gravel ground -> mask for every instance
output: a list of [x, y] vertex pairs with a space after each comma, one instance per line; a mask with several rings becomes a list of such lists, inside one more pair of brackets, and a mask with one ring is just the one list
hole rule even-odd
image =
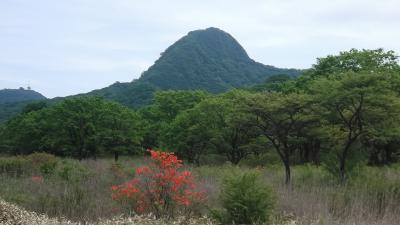
[[[47, 216], [38, 214], [33, 212], [29, 212], [13, 204], [8, 203], [0, 199], [0, 225], [91, 225], [86, 223], [84, 224], [80, 223], [76, 223], [63, 219], [56, 219], [48, 218]], [[92, 225], [143, 225], [178, 225], [182, 224], [191, 225], [214, 225], [210, 220], [206, 218], [192, 219], [188, 221], [184, 221], [183, 218], [172, 221], [165, 221], [142, 217], [136, 216], [137, 217], [125, 218], [114, 218], [116, 219], [102, 221]]]

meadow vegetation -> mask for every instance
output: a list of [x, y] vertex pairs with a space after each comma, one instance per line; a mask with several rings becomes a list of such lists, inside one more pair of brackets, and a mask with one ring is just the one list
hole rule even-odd
[[[250, 219], [249, 214], [257, 216], [257, 209], [266, 207], [266, 211], [258, 212], [263, 216], [267, 216], [271, 224], [286, 224], [294, 220], [298, 224], [364, 224], [397, 224], [400, 209], [398, 205], [400, 198], [400, 164], [389, 167], [363, 167], [357, 169], [357, 173], [351, 181], [342, 186], [325, 168], [312, 165], [301, 165], [293, 167], [293, 180], [289, 186], [283, 182], [284, 168], [278, 164], [270, 164], [266, 162], [264, 167], [245, 165], [235, 166], [230, 163], [198, 166], [184, 166], [184, 170], [191, 172], [198, 182], [198, 188], [205, 192], [207, 196], [206, 200], [200, 204], [193, 205], [189, 218], [200, 218], [204, 216], [215, 218], [225, 224], [232, 219], [228, 212], [235, 212], [235, 203], [239, 204], [241, 212], [232, 216], [241, 216], [246, 219]], [[30, 156], [24, 157], [1, 157], [0, 195], [5, 201], [16, 204], [28, 210], [56, 218], [65, 218], [71, 221], [101, 222], [119, 217], [124, 218], [136, 215], [145, 215], [132, 211], [132, 205], [126, 202], [112, 200], [112, 186], [122, 184], [136, 177], [134, 169], [148, 165], [151, 160], [147, 157], [134, 158], [122, 157], [117, 164], [111, 159], [81, 160], [56, 158], [56, 165], [49, 170], [45, 169], [47, 163], [35, 164], [30, 163]], [[185, 217], [185, 214], [179, 214], [174, 219]], [[242, 178], [232, 180], [232, 176]], [[237, 221], [247, 223], [239, 218]], [[229, 185], [233, 182], [240, 185]], [[254, 224], [258, 221], [253, 219]], [[49, 164], [53, 163], [52, 158]]]

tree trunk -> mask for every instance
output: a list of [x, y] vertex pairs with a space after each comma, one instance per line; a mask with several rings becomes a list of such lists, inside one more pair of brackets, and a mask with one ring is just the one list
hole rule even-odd
[[285, 160], [284, 162], [285, 170], [285, 184], [288, 185], [290, 184], [291, 176], [290, 165], [289, 160]]
[[114, 151], [114, 161], [117, 162], [119, 158], [119, 154], [118, 151]]
[[342, 183], [346, 180], [345, 162], [346, 161], [344, 156], [343, 158], [343, 154], [341, 158], [340, 156], [340, 160], [339, 173], [340, 179]]

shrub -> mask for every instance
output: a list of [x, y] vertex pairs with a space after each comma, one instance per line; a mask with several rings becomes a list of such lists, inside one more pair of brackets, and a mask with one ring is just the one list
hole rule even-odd
[[199, 191], [196, 183], [190, 171], [179, 171], [178, 169], [182, 166], [182, 162], [172, 153], [149, 150], [153, 162], [149, 165], [143, 166], [136, 169], [136, 178], [129, 181], [121, 185], [112, 186], [113, 195], [113, 199], [129, 205], [136, 214], [152, 213], [158, 218], [163, 217], [172, 218], [178, 213], [186, 213], [188, 216], [196, 206], [205, 200], [205, 192]]
[[90, 174], [90, 173], [86, 167], [85, 167], [80, 163], [74, 160], [64, 159], [59, 163], [59, 165], [56, 171], [56, 175], [64, 181], [71, 182], [78, 182], [87, 178]]
[[249, 172], [235, 173], [228, 176], [224, 179], [222, 186], [222, 192], [220, 197], [223, 209], [218, 209], [212, 210], [212, 214], [216, 220], [223, 224], [268, 224], [272, 213], [275, 201], [271, 189], [263, 183], [259, 176], [259, 173], [254, 171]]
[[49, 175], [53, 174], [57, 165], [58, 159], [53, 155], [46, 153], [34, 153], [27, 156], [27, 159], [31, 164], [34, 170], [37, 170], [44, 175]]

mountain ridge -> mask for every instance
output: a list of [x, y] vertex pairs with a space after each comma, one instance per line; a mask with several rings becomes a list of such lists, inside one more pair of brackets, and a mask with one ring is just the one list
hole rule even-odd
[[[85, 93], [59, 98], [54, 98], [47, 101], [54, 102], [67, 98], [79, 96], [99, 96], [125, 105], [134, 108], [139, 108], [152, 103], [154, 92], [164, 90], [202, 90], [214, 93], [220, 93], [235, 88], [250, 86], [264, 82], [268, 77], [282, 74], [291, 77], [296, 77], [303, 71], [295, 69], [283, 69], [272, 66], [259, 63], [250, 58], [245, 50], [233, 36], [226, 32], [215, 27], [211, 27], [206, 29], [191, 31], [167, 48], [155, 62], [153, 65], [143, 72], [140, 78], [136, 79], [131, 82], [126, 82], [122, 83], [118, 82], [106, 87]], [[0, 104], [0, 122], [10, 118], [23, 108], [28, 102], [24, 103]]]
[[[264, 82], [269, 76], [283, 74], [293, 77], [298, 76], [302, 70], [292, 69], [283, 69], [272, 66], [259, 63], [250, 58], [245, 50], [229, 33], [214, 27], [211, 27], [206, 29], [191, 31], [167, 48], [155, 62], [155, 63], [142, 73], [141, 77], [131, 82], [123, 83], [115, 83], [107, 87], [87, 93], [89, 95], [101, 96], [121, 103], [133, 107], [140, 107], [151, 102], [152, 92], [159, 90], [204, 90], [213, 93], [220, 93], [235, 88], [252, 85]], [[116, 87], [120, 87], [119, 91]]]
[[39, 100], [43, 100], [48, 99], [40, 93], [33, 90], [21, 88], [17, 89], [1, 89], [0, 92], [0, 104], [7, 103], [21, 102], [28, 101]]

